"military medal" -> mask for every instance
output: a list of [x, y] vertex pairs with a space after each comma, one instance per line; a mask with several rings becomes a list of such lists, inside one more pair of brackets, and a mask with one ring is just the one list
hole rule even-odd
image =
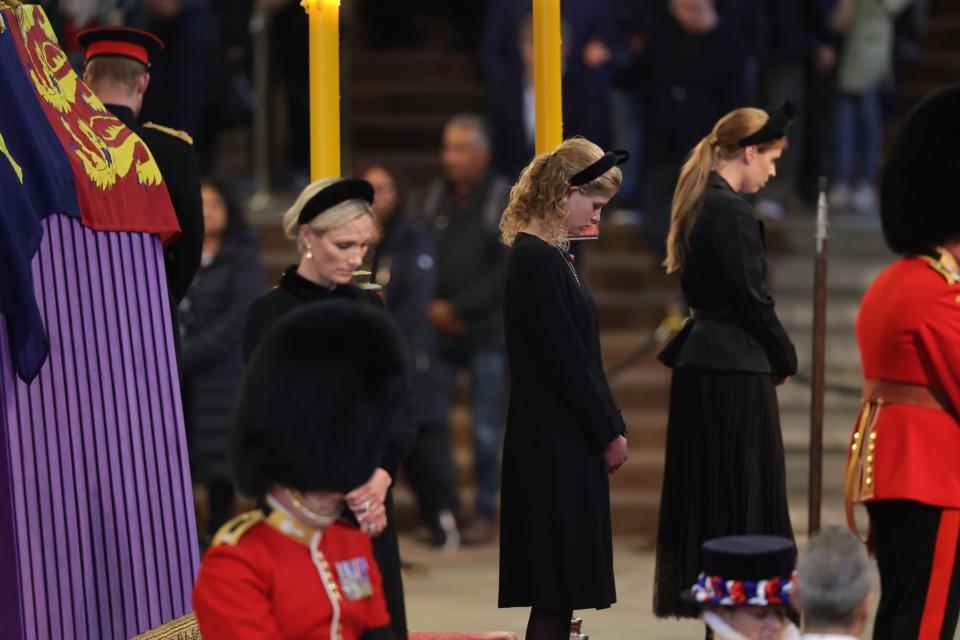
[[373, 595], [373, 590], [367, 560], [362, 556], [348, 560], [340, 561], [335, 564], [341, 587], [341, 591], [348, 600], [357, 600]]

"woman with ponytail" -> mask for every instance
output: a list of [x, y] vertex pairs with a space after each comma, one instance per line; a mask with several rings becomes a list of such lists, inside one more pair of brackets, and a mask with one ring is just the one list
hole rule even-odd
[[502, 464], [499, 607], [531, 606], [526, 640], [568, 640], [572, 610], [608, 607], [615, 601], [608, 477], [626, 461], [625, 425], [613, 399], [604, 374], [594, 303], [567, 256], [568, 238], [599, 222], [601, 211], [622, 185], [619, 164], [626, 160], [625, 152], [604, 153], [598, 146], [580, 137], [564, 141], [555, 151], [536, 157], [523, 171], [512, 191], [500, 225], [504, 242], [511, 247], [506, 276], [504, 319], [510, 377], [510, 396]]
[[759, 109], [740, 108], [724, 116], [694, 148], [681, 171], [673, 199], [665, 265], [667, 273], [679, 273], [684, 296], [692, 316], [659, 356], [662, 362], [673, 369], [657, 547], [654, 610], [658, 616], [696, 617], [697, 607], [680, 599], [682, 590], [697, 579], [702, 545], [706, 539], [730, 535], [759, 534], [793, 537], [786, 495], [783, 447], [776, 387], [797, 371], [797, 353], [778, 318], [768, 288], [763, 228], [743, 194], [757, 193], [776, 172], [775, 166], [786, 145], [786, 131], [794, 110], [789, 103], [772, 116]]

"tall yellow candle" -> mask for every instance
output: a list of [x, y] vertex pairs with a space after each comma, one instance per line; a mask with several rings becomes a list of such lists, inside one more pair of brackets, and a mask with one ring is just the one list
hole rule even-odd
[[535, 142], [537, 154], [552, 151], [562, 142], [563, 135], [562, 116], [562, 53], [560, 0], [533, 0], [534, 73], [536, 123]]
[[301, 4], [309, 15], [309, 43], [310, 135], [310, 172], [312, 181], [328, 177], [341, 176], [340, 113], [339, 0], [302, 0]]

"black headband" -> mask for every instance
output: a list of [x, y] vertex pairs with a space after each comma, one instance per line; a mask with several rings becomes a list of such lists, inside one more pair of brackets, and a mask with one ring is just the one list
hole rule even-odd
[[629, 152], [622, 150], [614, 150], [606, 153], [599, 159], [571, 177], [569, 181], [570, 185], [575, 187], [584, 185], [596, 179], [614, 167], [625, 163], [629, 158]]
[[786, 101], [777, 112], [773, 113], [765, 124], [757, 131], [739, 141], [738, 146], [742, 148], [752, 145], [757, 145], [786, 137], [790, 123], [796, 114], [796, 108], [790, 101]]
[[337, 205], [349, 200], [362, 200], [372, 205], [374, 197], [374, 190], [371, 184], [365, 180], [355, 179], [346, 179], [334, 183], [318, 191], [303, 207], [298, 218], [298, 224], [307, 224], [321, 213]]

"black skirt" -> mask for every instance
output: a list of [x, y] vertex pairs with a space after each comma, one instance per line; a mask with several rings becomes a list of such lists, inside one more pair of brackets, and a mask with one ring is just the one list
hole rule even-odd
[[700, 571], [701, 547], [705, 540], [725, 535], [758, 534], [776, 535], [793, 538], [786, 493], [784, 454], [775, 386], [770, 374], [710, 371], [692, 368], [678, 368], [673, 371], [671, 387], [665, 466], [657, 541], [654, 610], [657, 616], [697, 617], [700, 610], [681, 599], [681, 593], [693, 585]]

